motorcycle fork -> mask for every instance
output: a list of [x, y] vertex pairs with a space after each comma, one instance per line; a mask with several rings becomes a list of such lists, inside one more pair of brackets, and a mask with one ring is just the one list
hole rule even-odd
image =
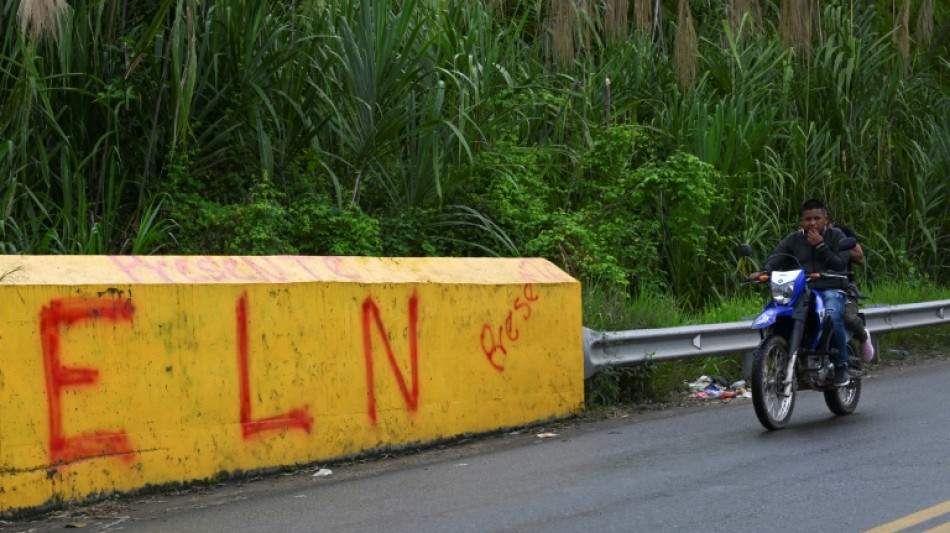
[[796, 378], [795, 373], [797, 359], [802, 340], [804, 333], [807, 316], [807, 311], [810, 307], [810, 292], [806, 291], [802, 298], [796, 306], [793, 316], [793, 328], [788, 342], [789, 352], [789, 359], [787, 365], [782, 391], [782, 395], [787, 397], [791, 395], [793, 385]]

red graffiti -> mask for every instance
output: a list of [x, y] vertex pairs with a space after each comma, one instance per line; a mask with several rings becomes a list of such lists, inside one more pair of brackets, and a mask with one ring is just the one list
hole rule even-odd
[[161, 259], [150, 260], [149, 262], [144, 261], [141, 257], [131, 256], [109, 256], [113, 263], [124, 272], [133, 281], [137, 282], [142, 281], [137, 274], [136, 270], [143, 267], [151, 271], [161, 279], [167, 282], [175, 282], [165, 271], [168, 266], [166, 261]]
[[379, 309], [370, 296], [364, 300], [362, 308], [362, 327], [367, 379], [368, 399], [368, 416], [375, 425], [377, 419], [371, 324], [371, 318], [375, 321], [376, 328], [385, 348], [388, 360], [399, 385], [400, 390], [410, 412], [416, 412], [418, 407], [419, 391], [418, 356], [418, 341], [417, 337], [418, 321], [418, 296], [414, 293], [409, 300], [409, 325], [410, 363], [412, 378], [411, 392], [407, 386], [406, 381], [398, 364], [389, 342], [387, 333], [383, 324]]
[[313, 419], [308, 412], [306, 406], [302, 409], [294, 409], [284, 414], [265, 418], [253, 419], [252, 414], [249, 369], [249, 348], [247, 311], [248, 305], [248, 297], [245, 291], [238, 301], [236, 308], [238, 351], [238, 362], [240, 389], [240, 419], [243, 437], [247, 439], [262, 432], [296, 428], [310, 433], [313, 423]]
[[516, 311], [520, 311], [520, 321], [526, 323], [530, 320], [532, 313], [531, 303], [538, 301], [540, 296], [534, 293], [534, 287], [530, 284], [525, 284], [521, 296], [516, 297], [513, 303], [513, 309], [508, 312], [503, 322], [497, 326], [498, 336], [495, 335], [495, 327], [487, 323], [483, 325], [480, 335], [481, 346], [491, 366], [501, 373], [505, 367], [494, 359], [498, 351], [507, 356], [508, 352], [504, 341], [516, 342], [520, 337], [520, 331], [515, 327]]
[[344, 271], [341, 266], [342, 264], [342, 258], [337, 256], [323, 257], [324, 265], [333, 273], [344, 278], [356, 281], [361, 281], [362, 277], [357, 273], [353, 273]]
[[177, 282], [200, 283], [236, 281], [256, 282], [265, 281], [286, 282], [289, 278], [281, 267], [279, 262], [269, 257], [224, 257], [206, 257], [198, 259], [181, 257], [164, 259], [153, 257], [123, 256], [110, 256], [111, 261], [134, 282], [141, 282], [150, 277], [157, 277], [161, 280], [172, 283]]
[[[214, 281], [220, 281], [224, 279], [226, 275], [218, 269], [214, 263], [207, 259], [200, 259], [194, 262], [190, 261], [185, 258], [179, 258], [175, 260], [175, 268], [177, 272], [190, 282], [200, 283]], [[196, 266], [201, 273], [196, 273], [191, 270], [192, 263]]]
[[324, 268], [332, 274], [337, 277], [355, 281], [362, 281], [362, 276], [357, 272], [348, 272], [343, 269], [343, 257], [335, 256], [318, 257], [304, 256], [292, 256], [292, 258], [301, 268], [316, 280], [331, 279], [332, 278], [318, 272], [320, 265], [315, 263], [321, 263]]
[[61, 344], [60, 329], [63, 325], [68, 327], [84, 321], [103, 320], [113, 323], [131, 320], [135, 310], [130, 300], [122, 298], [65, 298], [50, 301], [48, 305], [42, 308], [40, 315], [40, 332], [45, 371], [47, 397], [49, 413], [49, 447], [51, 464], [64, 463], [101, 456], [116, 455], [127, 461], [133, 460], [133, 453], [127, 433], [123, 431], [99, 431], [70, 437], [64, 436], [62, 420], [62, 392], [64, 388], [93, 385], [98, 382], [99, 372], [96, 368], [64, 366], [61, 361]]

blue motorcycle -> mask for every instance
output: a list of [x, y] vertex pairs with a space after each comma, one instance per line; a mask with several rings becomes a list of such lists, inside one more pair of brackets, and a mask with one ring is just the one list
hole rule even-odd
[[[760, 330], [761, 341], [754, 355], [750, 384], [754, 408], [761, 425], [770, 430], [783, 429], [788, 423], [792, 414], [798, 389], [823, 391], [826, 404], [833, 414], [841, 416], [851, 414], [856, 408], [861, 394], [862, 360], [850, 338], [847, 344], [850, 373], [850, 384], [844, 387], [834, 387], [834, 364], [838, 351], [831, 342], [833, 329], [830, 315], [826, 316], [824, 303], [818, 291], [812, 288], [812, 284], [819, 279], [831, 277], [848, 279], [847, 273], [827, 272], [808, 273], [800, 268], [795, 270], [773, 272], [749, 283], [769, 283], [771, 299], [759, 315], [753, 320], [752, 327]], [[743, 244], [740, 249], [741, 255], [752, 256], [752, 248]], [[853, 239], [844, 239], [841, 244], [846, 249], [854, 246]]]

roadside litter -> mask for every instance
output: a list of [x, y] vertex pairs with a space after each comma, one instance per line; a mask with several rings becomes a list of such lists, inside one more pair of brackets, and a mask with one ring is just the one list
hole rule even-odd
[[736, 381], [731, 383], [721, 376], [712, 377], [703, 375], [693, 382], [687, 383], [690, 398], [702, 400], [727, 400], [737, 398], [751, 398], [751, 393], [747, 388], [745, 380]]

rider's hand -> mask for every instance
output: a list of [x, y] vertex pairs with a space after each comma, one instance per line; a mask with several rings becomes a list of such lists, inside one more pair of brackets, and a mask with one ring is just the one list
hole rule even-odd
[[823, 242], [823, 238], [820, 232], [813, 228], [807, 232], [806, 237], [810, 245], [814, 247], [818, 245]]

